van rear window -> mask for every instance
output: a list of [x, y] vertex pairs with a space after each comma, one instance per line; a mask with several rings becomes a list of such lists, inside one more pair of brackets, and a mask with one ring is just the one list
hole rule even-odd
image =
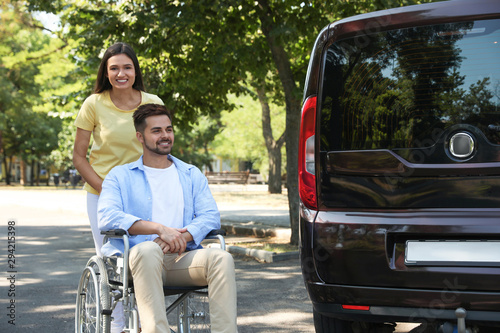
[[393, 149], [423, 148], [433, 146], [445, 129], [458, 124], [468, 124], [478, 128], [492, 145], [500, 145], [500, 20], [483, 20], [472, 22], [465, 22], [387, 31], [337, 41], [329, 46], [324, 65], [321, 107], [321, 151], [344, 150]]

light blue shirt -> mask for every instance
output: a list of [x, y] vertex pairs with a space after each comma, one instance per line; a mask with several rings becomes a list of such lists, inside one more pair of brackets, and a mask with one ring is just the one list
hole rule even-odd
[[[139, 220], [151, 221], [152, 213], [152, 193], [144, 169], [142, 156], [138, 161], [115, 167], [109, 172], [104, 181], [98, 203], [98, 220], [100, 230], [122, 229], [128, 231], [132, 224]], [[192, 250], [200, 247], [200, 243], [211, 230], [220, 228], [220, 215], [215, 201], [209, 189], [207, 179], [198, 168], [169, 155], [169, 159], [174, 163], [178, 171], [180, 182], [183, 190], [184, 208], [183, 225], [193, 237], [193, 241], [187, 243], [187, 250]], [[124, 247], [122, 239], [112, 239], [101, 248], [102, 255], [108, 256], [118, 253], [123, 253]], [[155, 238], [150, 235], [136, 235], [130, 237], [130, 247], [145, 241]]]

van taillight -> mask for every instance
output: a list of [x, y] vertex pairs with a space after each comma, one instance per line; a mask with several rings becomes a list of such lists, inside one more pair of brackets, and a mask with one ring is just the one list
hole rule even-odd
[[315, 176], [315, 138], [316, 116], [316, 104], [317, 100], [316, 96], [308, 98], [303, 104], [299, 140], [298, 168], [299, 180], [299, 194], [301, 199], [305, 206], [311, 209], [317, 209], [316, 181]]
[[368, 311], [370, 310], [370, 306], [351, 305], [350, 305], [342, 305], [342, 309], [347, 310], [353, 310], [364, 311]]

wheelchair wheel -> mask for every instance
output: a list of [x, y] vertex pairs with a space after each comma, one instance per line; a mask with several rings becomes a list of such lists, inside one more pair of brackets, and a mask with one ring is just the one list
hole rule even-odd
[[106, 268], [101, 258], [95, 256], [90, 258], [83, 272], [79, 283], [76, 303], [75, 324], [75, 333], [109, 333], [110, 329], [111, 314], [110, 303], [110, 289], [108, 283]]
[[182, 303], [179, 307], [178, 314], [179, 321], [184, 324], [185, 332], [200, 333], [211, 333], [208, 294], [206, 291], [193, 291]]
[[210, 333], [211, 331], [209, 308], [208, 298], [208, 294], [206, 290], [202, 290], [198, 291], [193, 291], [177, 305], [177, 311], [173, 311], [168, 317], [168, 321], [171, 328], [171, 332], [196, 333]]

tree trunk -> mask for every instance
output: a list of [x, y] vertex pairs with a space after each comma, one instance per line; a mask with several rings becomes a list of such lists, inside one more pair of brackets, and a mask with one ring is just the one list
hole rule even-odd
[[[211, 163], [210, 162], [206, 162], [208, 163], [205, 163], [205, 166], [209, 172], [213, 172], [213, 168]], [[207, 143], [205, 141], [204, 146], [204, 151], [206, 156], [210, 156]]]
[[40, 183], [41, 163], [39, 162], [36, 163], [37, 168], [36, 177], [36, 186], [40, 186]]
[[272, 194], [278, 194], [282, 193], [281, 168], [282, 158], [281, 149], [284, 143], [285, 138], [283, 134], [277, 141], [274, 138], [271, 125], [271, 120], [270, 109], [265, 89], [262, 83], [257, 90], [257, 94], [262, 108], [262, 123], [263, 135], [268, 153], [269, 163], [269, 168], [268, 191]]
[[[6, 173], [7, 172], [6, 163], [6, 159], [3, 153], [4, 152], [3, 147], [3, 133], [1, 129], [0, 132], [0, 155], [3, 156], [2, 163], [4, 165], [4, 169]], [[3, 175], [2, 176], [6, 179], [6, 175], [1, 174]]]
[[20, 180], [20, 185], [25, 185], [27, 181], [26, 176], [26, 164], [24, 160], [21, 160], [20, 163], [20, 171], [21, 175]]
[[298, 150], [299, 138], [301, 101], [296, 96], [300, 96], [300, 92], [295, 83], [289, 58], [283, 46], [278, 41], [273, 33], [275, 25], [272, 17], [280, 17], [276, 13], [272, 13], [267, 0], [258, 0], [259, 5], [262, 9], [259, 14], [262, 31], [266, 38], [283, 87], [286, 106], [286, 128], [285, 135], [287, 159], [287, 184], [291, 232], [291, 244], [298, 245], [299, 237], [299, 218], [298, 214], [299, 210], [298, 179]]
[[5, 177], [6, 185], [11, 185], [11, 180], [10, 182], [11, 174], [12, 158], [10, 158], [10, 162], [9, 164], [8, 159], [4, 154], [4, 158], [3, 160], [5, 172]]
[[281, 151], [280, 147], [276, 147], [268, 150], [269, 160], [269, 172], [268, 189], [269, 193], [274, 194], [282, 194], [282, 186], [281, 167], [282, 163], [281, 158], [282, 158]]
[[35, 163], [32, 159], [31, 163], [30, 178], [30, 186], [34, 186], [35, 176], [34, 178], [35, 174]]

